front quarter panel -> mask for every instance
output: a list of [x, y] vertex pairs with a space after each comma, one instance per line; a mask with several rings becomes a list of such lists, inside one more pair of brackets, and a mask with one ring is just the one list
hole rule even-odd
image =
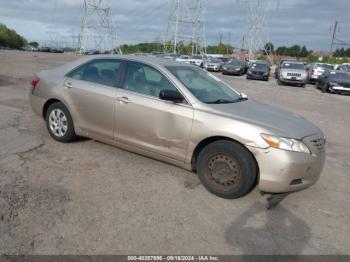
[[209, 138], [214, 137], [223, 137], [231, 139], [236, 141], [246, 146], [262, 148], [269, 148], [268, 144], [261, 138], [260, 134], [269, 132], [252, 124], [230, 118], [230, 117], [214, 113], [206, 110], [200, 109], [196, 109], [194, 113], [194, 117], [192, 133], [191, 138], [189, 144], [188, 154], [186, 159], [186, 163], [190, 163], [195, 149], [199, 143]]

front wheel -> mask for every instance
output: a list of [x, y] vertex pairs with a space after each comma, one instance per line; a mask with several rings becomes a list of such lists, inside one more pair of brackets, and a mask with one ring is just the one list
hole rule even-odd
[[77, 138], [75, 132], [72, 118], [68, 110], [64, 104], [60, 102], [56, 102], [50, 105], [46, 113], [46, 122], [48, 131], [52, 138], [57, 141], [64, 143], [74, 142]]
[[252, 190], [256, 183], [258, 169], [255, 160], [249, 151], [241, 145], [237, 143], [229, 141], [222, 140], [211, 143], [200, 152], [196, 165], [198, 175], [201, 182], [208, 191], [220, 197], [228, 199], [234, 199], [239, 198], [247, 194]]

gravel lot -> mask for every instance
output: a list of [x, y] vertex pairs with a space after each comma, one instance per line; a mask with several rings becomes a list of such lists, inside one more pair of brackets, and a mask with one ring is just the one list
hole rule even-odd
[[59, 144], [50, 138], [42, 120], [32, 113], [26, 98], [32, 76], [37, 71], [54, 67], [77, 57], [69, 54], [50, 54], [0, 51], [0, 254], [202, 254], [350, 254], [350, 149], [350, 96], [323, 94], [310, 85], [305, 88], [278, 86], [272, 76], [269, 82], [246, 81], [245, 77], [221, 76], [224, 80], [253, 99], [278, 106], [302, 115], [320, 127], [324, 132], [328, 141], [327, 161], [320, 181], [312, 188], [289, 196], [276, 209], [267, 211], [265, 201], [256, 190], [246, 197], [238, 200], [225, 200], [216, 197], [205, 190], [195, 175], [176, 167], [131, 153], [92, 140], [82, 140], [73, 144]]

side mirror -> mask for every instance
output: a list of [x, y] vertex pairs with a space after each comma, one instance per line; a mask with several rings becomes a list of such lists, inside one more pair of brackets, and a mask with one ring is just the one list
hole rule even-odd
[[240, 95], [242, 99], [248, 99], [248, 97], [245, 93], [241, 93]]
[[178, 91], [170, 90], [165, 89], [165, 90], [160, 91], [159, 97], [161, 100], [170, 101], [176, 103], [182, 103], [184, 101], [184, 97]]

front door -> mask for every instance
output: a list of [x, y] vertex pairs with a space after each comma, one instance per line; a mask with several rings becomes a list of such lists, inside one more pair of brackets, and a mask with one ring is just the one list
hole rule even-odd
[[193, 116], [193, 108], [185, 102], [178, 104], [158, 99], [161, 90], [169, 89], [178, 91], [174, 85], [159, 71], [152, 67], [141, 63], [133, 62], [127, 62], [123, 84], [123, 89], [117, 89], [117, 95], [115, 121], [115, 138], [119, 142], [166, 156], [179, 161], [184, 161], [187, 148], [191, 132]]

